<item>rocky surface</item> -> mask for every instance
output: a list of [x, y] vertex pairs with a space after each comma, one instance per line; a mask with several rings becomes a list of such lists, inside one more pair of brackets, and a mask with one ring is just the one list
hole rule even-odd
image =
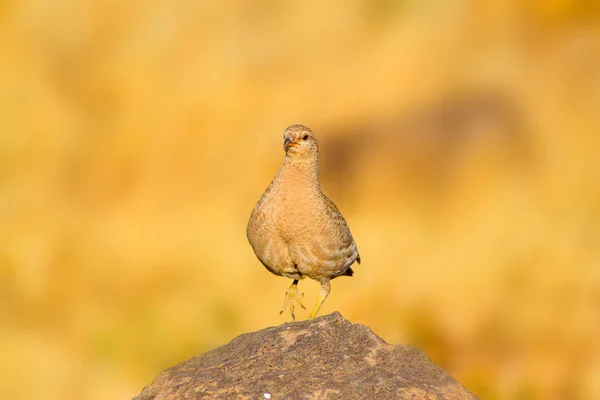
[[408, 345], [389, 345], [365, 326], [351, 323], [337, 312], [312, 320], [289, 323], [238, 336], [228, 344], [163, 371], [133, 400], [200, 399], [452, 399], [478, 399], [442, 369], [431, 362], [424, 353]]

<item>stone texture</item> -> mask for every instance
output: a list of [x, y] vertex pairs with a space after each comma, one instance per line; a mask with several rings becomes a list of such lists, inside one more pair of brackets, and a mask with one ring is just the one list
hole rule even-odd
[[238, 336], [228, 344], [163, 371], [133, 400], [200, 399], [428, 399], [478, 399], [442, 369], [431, 362], [424, 353], [408, 345], [389, 345], [365, 326], [351, 323], [336, 312], [316, 319], [285, 324]]

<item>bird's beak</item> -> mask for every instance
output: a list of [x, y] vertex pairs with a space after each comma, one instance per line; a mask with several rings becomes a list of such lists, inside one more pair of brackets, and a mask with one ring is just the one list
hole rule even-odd
[[283, 146], [285, 151], [287, 152], [290, 147], [293, 147], [297, 145], [297, 144], [290, 139], [291, 138], [286, 138], [284, 141]]

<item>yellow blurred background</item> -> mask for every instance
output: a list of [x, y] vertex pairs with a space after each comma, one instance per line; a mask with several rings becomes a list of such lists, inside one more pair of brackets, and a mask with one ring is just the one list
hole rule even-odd
[[[414, 344], [479, 396], [488, 399], [600, 399], [600, 7], [593, 2], [551, 1], [422, 2], [378, 0], [288, 3], [272, 1], [248, 2], [11, 0], [0, 3], [0, 391], [6, 399], [127, 399], [137, 394], [162, 369], [225, 343], [237, 335], [289, 321], [289, 315], [278, 315], [289, 280], [269, 274], [255, 257], [245, 237], [246, 219], [283, 159], [282, 134], [286, 126], [299, 123], [311, 126], [321, 141], [321, 185], [347, 218], [364, 260], [353, 277], [336, 279], [321, 314], [338, 310], [351, 321], [366, 324], [388, 342]], [[316, 302], [319, 284], [308, 279], [299, 284], [309, 308]]]

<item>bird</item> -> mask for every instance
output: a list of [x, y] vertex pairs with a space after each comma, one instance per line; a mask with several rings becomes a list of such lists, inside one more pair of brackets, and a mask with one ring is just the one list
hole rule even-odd
[[314, 319], [331, 291], [331, 279], [343, 276], [353, 276], [351, 265], [356, 261], [359, 265], [361, 261], [357, 246], [346, 221], [334, 203], [321, 191], [318, 176], [319, 141], [311, 129], [302, 125], [291, 125], [284, 130], [283, 138], [284, 160], [270, 184], [254, 207], [247, 225], [247, 238], [257, 257], [267, 270], [276, 275], [292, 279], [293, 283], [286, 292], [283, 306], [280, 315], [289, 307], [292, 318], [295, 322], [295, 303], [306, 309], [302, 303], [303, 293], [298, 290], [298, 282], [305, 277], [318, 281], [321, 285], [318, 299], [308, 319]]

